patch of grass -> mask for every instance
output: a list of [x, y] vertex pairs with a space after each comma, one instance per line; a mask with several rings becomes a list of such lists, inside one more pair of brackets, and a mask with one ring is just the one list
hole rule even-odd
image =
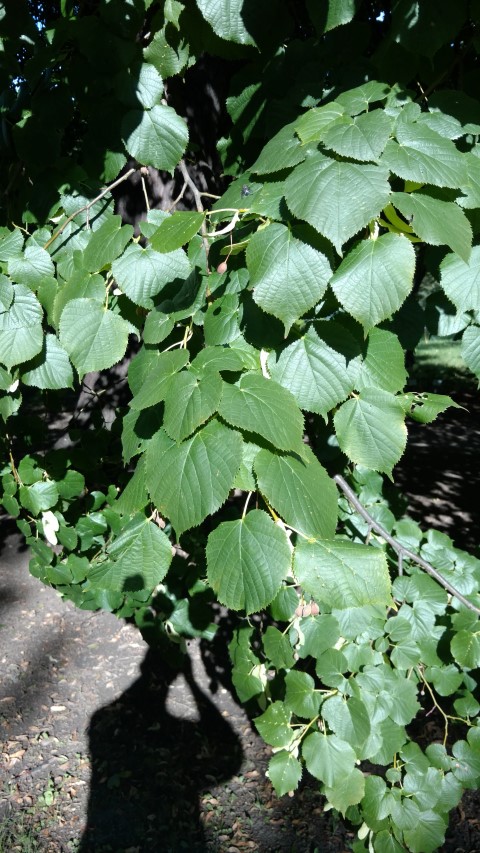
[[41, 849], [36, 839], [36, 833], [31, 815], [19, 810], [13, 810], [5, 817], [0, 824], [0, 853], [36, 853]]
[[467, 368], [461, 356], [461, 342], [450, 338], [442, 338], [432, 337], [422, 341], [417, 347], [414, 354], [414, 362], [410, 371], [411, 377], [410, 384], [423, 390], [429, 390], [434, 392], [447, 393], [455, 388], [474, 390], [477, 388], [477, 379]]

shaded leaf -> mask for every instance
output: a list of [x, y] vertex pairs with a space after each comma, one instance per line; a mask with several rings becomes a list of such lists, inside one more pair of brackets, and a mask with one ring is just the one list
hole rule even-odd
[[311, 541], [300, 539], [296, 547], [294, 557], [294, 573], [302, 588], [318, 602], [324, 602], [331, 608], [341, 609], [366, 605], [389, 605], [391, 598], [391, 584], [384, 553], [374, 548], [343, 540], [325, 541]]

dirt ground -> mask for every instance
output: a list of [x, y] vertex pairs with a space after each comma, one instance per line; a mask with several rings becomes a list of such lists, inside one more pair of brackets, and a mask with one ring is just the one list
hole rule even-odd
[[[0, 769], [0, 853], [35, 851], [91, 853], [178, 853], [185, 851], [213, 853], [346, 853], [355, 836], [329, 812], [325, 813], [313, 780], [307, 780], [296, 797], [277, 799], [265, 775], [269, 752], [228, 690], [207, 674], [199, 646], [190, 645], [191, 670], [179, 677], [157, 662], [135, 629], [112, 616], [78, 611], [28, 574], [28, 557], [8, 520], [0, 521], [0, 736], [4, 758]], [[469, 413], [458, 409], [442, 428], [416, 428], [397, 478], [409, 498], [412, 515], [453, 535], [457, 544], [472, 547], [478, 541], [480, 466], [480, 415], [472, 402]], [[479, 795], [468, 794], [453, 814], [443, 853], [478, 853], [480, 849]]]

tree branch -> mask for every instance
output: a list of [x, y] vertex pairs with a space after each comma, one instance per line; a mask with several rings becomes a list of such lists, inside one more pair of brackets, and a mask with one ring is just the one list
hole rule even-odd
[[46, 249], [53, 243], [71, 221], [82, 212], [89, 211], [92, 206], [117, 186], [129, 178], [137, 169], [132, 168], [123, 175], [103, 190], [92, 200], [69, 216], [65, 221], [46, 243], [43, 248]]
[[337, 485], [358, 513], [368, 524], [370, 530], [374, 530], [397, 553], [399, 560], [399, 574], [402, 574], [403, 559], [406, 558], [415, 563], [430, 575], [445, 589], [453, 596], [459, 600], [464, 606], [480, 615], [480, 609], [470, 602], [434, 568], [431, 564], [409, 549], [404, 546], [393, 537], [377, 522], [372, 517], [359, 501], [353, 490], [349, 487], [344, 478], [336, 474], [333, 478]]
[[[178, 167], [183, 177], [185, 182], [191, 191], [196, 205], [197, 212], [204, 213], [204, 207], [202, 201], [202, 194], [197, 187], [190, 175], [184, 160], [182, 158], [178, 164]], [[207, 260], [207, 271], [208, 269], [208, 257], [210, 245], [207, 238], [207, 227], [204, 219], [201, 228], [201, 232]]]

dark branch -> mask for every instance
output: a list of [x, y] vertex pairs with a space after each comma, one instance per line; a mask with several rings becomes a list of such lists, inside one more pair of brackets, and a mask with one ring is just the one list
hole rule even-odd
[[397, 553], [399, 560], [399, 574], [402, 574], [404, 557], [415, 563], [430, 575], [445, 589], [453, 596], [459, 600], [464, 606], [480, 615], [480, 609], [468, 600], [435, 569], [431, 564], [409, 549], [404, 546], [388, 533], [368, 512], [359, 501], [354, 492], [340, 475], [335, 475], [333, 479], [358, 513], [369, 524], [369, 530], [373, 530]]

